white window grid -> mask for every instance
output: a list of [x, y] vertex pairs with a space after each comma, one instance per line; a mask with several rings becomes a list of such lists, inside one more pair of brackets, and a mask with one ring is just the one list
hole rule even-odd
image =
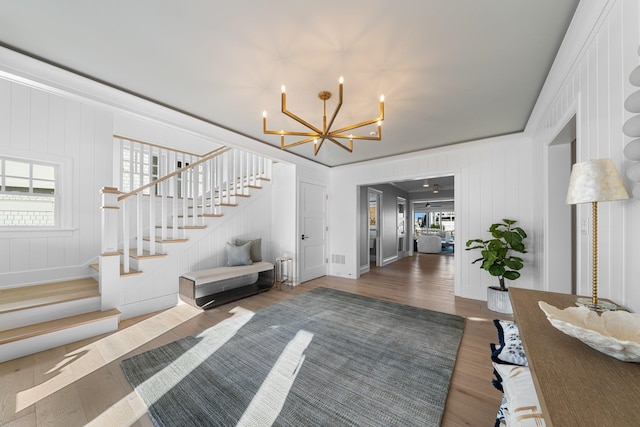
[[[54, 227], [58, 222], [59, 164], [5, 156], [0, 156], [0, 227]], [[13, 164], [22, 164], [24, 171], [12, 172], [7, 166]], [[36, 169], [45, 170], [49, 168], [53, 176], [43, 176]]]

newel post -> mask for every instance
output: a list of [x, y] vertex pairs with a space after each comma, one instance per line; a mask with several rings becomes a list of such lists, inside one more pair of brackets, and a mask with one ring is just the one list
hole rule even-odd
[[101, 209], [101, 253], [99, 257], [99, 282], [101, 297], [101, 309], [105, 310], [118, 307], [120, 303], [119, 277], [120, 263], [120, 255], [118, 251], [118, 220], [119, 214], [118, 197], [120, 193], [117, 188], [109, 187], [105, 187], [101, 189], [102, 200]]
[[101, 211], [101, 253], [103, 256], [118, 255], [117, 241], [118, 235], [118, 212], [119, 208], [117, 199], [120, 193], [117, 188], [109, 187], [103, 187], [101, 190], [102, 200]]

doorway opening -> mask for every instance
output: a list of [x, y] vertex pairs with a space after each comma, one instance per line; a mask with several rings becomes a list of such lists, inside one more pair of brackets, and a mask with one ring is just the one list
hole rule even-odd
[[565, 204], [566, 195], [572, 166], [575, 162], [576, 156], [576, 119], [575, 114], [550, 144], [547, 151], [548, 176], [547, 183], [547, 204], [548, 208], [547, 217], [547, 272], [546, 283], [556, 292], [575, 294], [577, 290], [576, 279], [577, 262], [576, 257], [577, 226], [576, 221], [576, 206]]
[[370, 188], [368, 192], [369, 209], [368, 216], [369, 255], [369, 264], [377, 266], [382, 266], [382, 256], [381, 252], [382, 244], [382, 223], [382, 210], [381, 212], [383, 192]]

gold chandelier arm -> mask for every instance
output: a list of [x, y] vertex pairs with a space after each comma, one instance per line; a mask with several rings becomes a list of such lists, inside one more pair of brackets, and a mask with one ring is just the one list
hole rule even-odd
[[314, 143], [314, 156], [316, 156], [321, 147], [325, 140], [325, 138], [322, 138], [319, 143]]
[[284, 131], [268, 130], [264, 130], [265, 135], [266, 134], [278, 135], [293, 136], [300, 136], [319, 137], [322, 135], [321, 134], [314, 132], [302, 132]]
[[[335, 109], [331, 118], [328, 125], [324, 128], [325, 134], [329, 134], [332, 126], [343, 103], [343, 85], [341, 82], [339, 85], [339, 99]], [[326, 101], [324, 101], [325, 116], [326, 118]]]
[[278, 135], [299, 136], [320, 136], [321, 132], [298, 132], [278, 130], [267, 130], [267, 120], [266, 115], [263, 118], [263, 133], [266, 134]]
[[289, 148], [309, 142], [313, 141], [319, 137], [316, 135], [312, 136], [312, 137], [297, 141], [292, 143], [286, 144], [285, 143], [284, 135], [282, 135], [281, 138], [281, 147], [282, 149]]
[[369, 120], [359, 123], [347, 126], [343, 128], [338, 129], [329, 133], [332, 136], [338, 135], [350, 130], [356, 129], [365, 126], [377, 123], [377, 122], [381, 122], [383, 120], [382, 116], [377, 118]]
[[314, 131], [319, 134], [323, 134], [322, 130], [321, 130], [314, 126], [310, 123], [304, 120], [288, 110], [287, 111], [286, 104], [286, 93], [283, 91], [281, 99], [281, 112], [286, 115], [295, 120], [306, 127]]
[[[355, 124], [333, 131], [329, 133], [332, 136], [351, 130], [359, 128], [365, 126], [384, 121], [384, 102], [380, 101], [379, 105], [380, 111], [379, 117], [362, 122]], [[380, 129], [380, 126], [377, 127]]]
[[363, 136], [359, 135], [343, 134], [331, 134], [331, 137], [334, 138], [350, 139], [359, 140], [368, 140], [377, 141], [381, 140], [381, 133], [379, 133], [375, 136]]
[[316, 134], [322, 134], [322, 131], [316, 127], [309, 123], [292, 113], [287, 110], [283, 109], [282, 112], [286, 115], [295, 120], [301, 124], [312, 130], [316, 132]]
[[349, 141], [349, 145], [348, 147], [344, 144], [337, 140], [331, 137], [327, 138], [330, 140], [340, 147], [351, 153], [353, 152], [353, 141], [351, 138]]

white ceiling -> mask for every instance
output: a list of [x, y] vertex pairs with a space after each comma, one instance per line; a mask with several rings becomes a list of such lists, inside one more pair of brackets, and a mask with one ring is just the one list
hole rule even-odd
[[[313, 1], [303, 0], [239, 1], [75, 0], [24, 0], [0, 2], [0, 44], [217, 124], [268, 144], [279, 146], [279, 136], [262, 134], [262, 110], [269, 111], [269, 129], [303, 130], [280, 113], [280, 85], [286, 84], [289, 110], [321, 127], [322, 103], [316, 98], [320, 89], [337, 93], [338, 77], [344, 76], [344, 105], [333, 128], [377, 117], [379, 94], [385, 94], [385, 118], [382, 141], [354, 141], [354, 152], [350, 154], [327, 140], [316, 158], [310, 143], [294, 148], [292, 152], [329, 166], [333, 166], [516, 132], [523, 130], [579, 0], [403, 0]], [[328, 115], [334, 109], [330, 100]], [[373, 129], [362, 129], [365, 136]]]

